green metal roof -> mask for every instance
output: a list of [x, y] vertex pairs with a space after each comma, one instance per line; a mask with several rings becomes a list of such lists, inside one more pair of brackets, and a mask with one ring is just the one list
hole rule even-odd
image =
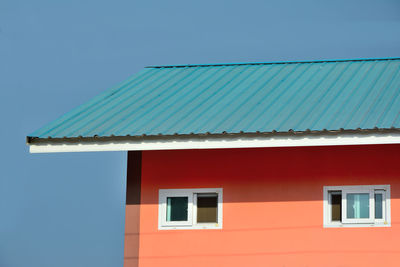
[[390, 58], [388, 59], [373, 59], [256, 63], [170, 66], [161, 66], [147, 67], [124, 82], [100, 95], [33, 133], [28, 137], [45, 138], [56, 138], [171, 135], [199, 134], [292, 132], [319, 131], [393, 129], [400, 129], [400, 58]]

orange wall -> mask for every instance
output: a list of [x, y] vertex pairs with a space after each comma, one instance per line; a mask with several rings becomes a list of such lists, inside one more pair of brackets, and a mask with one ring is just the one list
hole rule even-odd
[[[369, 146], [241, 149], [160, 151], [143, 151], [140, 221], [139, 267], [157, 266], [170, 267], [189, 266], [224, 266], [228, 267], [239, 266], [306, 266], [310, 267], [353, 266], [400, 266], [400, 145]], [[323, 207], [322, 202], [324, 185], [363, 185], [376, 184], [391, 184], [391, 204], [392, 226], [388, 228], [323, 228]], [[158, 230], [158, 190], [170, 188], [223, 188], [223, 230]]]

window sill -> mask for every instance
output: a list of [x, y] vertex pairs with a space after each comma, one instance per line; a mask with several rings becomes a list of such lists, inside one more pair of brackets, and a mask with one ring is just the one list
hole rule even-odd
[[203, 224], [198, 224], [190, 226], [170, 226], [172, 225], [165, 226], [161, 226], [157, 229], [160, 230], [187, 230], [194, 229], [192, 230], [205, 229], [222, 229], [222, 225], [220, 224], [210, 223], [205, 223]]
[[326, 228], [354, 228], [371, 227], [391, 227], [391, 224], [389, 223], [385, 224], [383, 223], [375, 224], [367, 223], [361, 224], [363, 223], [357, 224], [348, 224], [336, 223], [333, 223], [329, 224], [324, 224], [323, 227]]

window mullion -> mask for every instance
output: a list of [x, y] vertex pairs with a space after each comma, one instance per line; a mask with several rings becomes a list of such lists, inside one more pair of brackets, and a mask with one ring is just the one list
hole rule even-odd
[[194, 193], [193, 196], [193, 214], [192, 216], [193, 220], [192, 225], [197, 224], [197, 193]]
[[344, 190], [342, 190], [342, 223], [346, 223], [347, 219], [347, 208], [346, 191]]
[[193, 194], [189, 194], [188, 196], [189, 200], [188, 207], [188, 223], [189, 225], [193, 225], [193, 213], [194, 201], [193, 203], [194, 199]]
[[370, 197], [370, 201], [369, 205], [370, 205], [369, 209], [370, 211], [370, 221], [373, 222], [374, 222], [375, 218], [375, 191], [374, 189], [370, 189], [369, 191]]

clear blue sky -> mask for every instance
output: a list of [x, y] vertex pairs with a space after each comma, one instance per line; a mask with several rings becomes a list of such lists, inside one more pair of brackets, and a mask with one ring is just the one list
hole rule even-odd
[[1, 118], [0, 187], [0, 267], [38, 267], [123, 266], [124, 211], [126, 168], [126, 154], [121, 152], [49, 154], [29, 154], [25, 142], [26, 135], [148, 65], [157, 65], [231, 62], [390, 57], [400, 57], [400, 0], [356, 0], [334, 1], [329, 0], [223, 1], [212, 0], [192, 1], [84, 1], [0, 0], [0, 114]]

